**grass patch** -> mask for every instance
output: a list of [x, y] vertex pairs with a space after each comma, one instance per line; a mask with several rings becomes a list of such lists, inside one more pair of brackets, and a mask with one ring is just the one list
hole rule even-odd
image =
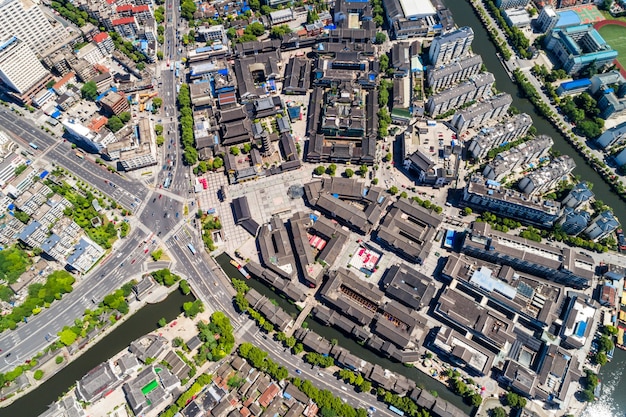
[[[618, 60], [622, 66], [626, 68], [626, 27], [611, 24], [601, 27], [598, 31], [600, 34], [610, 46], [618, 52]], [[621, 21], [626, 22], [626, 18], [621, 18], [617, 20], [625, 19]]]

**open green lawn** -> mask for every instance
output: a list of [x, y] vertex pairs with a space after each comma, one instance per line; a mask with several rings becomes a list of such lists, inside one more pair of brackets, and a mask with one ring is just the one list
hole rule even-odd
[[626, 67], [626, 27], [615, 25], [606, 25], [598, 30], [600, 34], [610, 46], [618, 52], [618, 60], [625, 69]]

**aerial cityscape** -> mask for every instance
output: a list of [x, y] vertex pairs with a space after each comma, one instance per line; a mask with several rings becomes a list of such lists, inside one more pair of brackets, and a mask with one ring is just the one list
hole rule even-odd
[[0, 417], [160, 417], [465, 417], [622, 417], [626, 412], [626, 241], [620, 219], [626, 211], [626, 0], [0, 0]]

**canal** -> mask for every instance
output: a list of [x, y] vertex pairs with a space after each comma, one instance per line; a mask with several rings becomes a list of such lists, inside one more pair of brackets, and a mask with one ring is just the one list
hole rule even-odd
[[[469, 414], [473, 408], [464, 403], [462, 399], [451, 391], [443, 384], [416, 369], [388, 359], [379, 355], [359, 344], [353, 339], [345, 335], [340, 331], [317, 322], [313, 317], [309, 317], [306, 321], [308, 328], [330, 341], [335, 339], [339, 345], [345, 348], [358, 357], [372, 363], [377, 364], [389, 370], [407, 377], [415, 381], [417, 385], [431, 391], [436, 391], [439, 396], [453, 404]], [[263, 282], [252, 278], [246, 281], [249, 287], [253, 288], [263, 295], [272, 300], [293, 317], [297, 317], [299, 310], [293, 303], [277, 294]], [[215, 258], [228, 277], [243, 278], [236, 268], [230, 264], [230, 257], [226, 254], [221, 254]]]
[[0, 408], [0, 417], [14, 417], [19, 416], [34, 417], [42, 413], [65, 392], [88, 372], [101, 363], [127, 347], [135, 339], [154, 330], [158, 327], [157, 321], [163, 317], [170, 321], [182, 313], [182, 303], [195, 300], [192, 295], [185, 296], [177, 290], [171, 293], [165, 300], [157, 304], [146, 305], [130, 317], [122, 324], [96, 344], [92, 346], [79, 357], [58, 372], [35, 390], [4, 408]]
[[[594, 184], [593, 191], [596, 197], [613, 208], [615, 214], [619, 216], [626, 209], [626, 205], [611, 189], [603, 180], [599, 174], [595, 172], [555, 128], [550, 123], [535, 112], [534, 107], [528, 100], [519, 97], [517, 85], [512, 82], [503, 68], [496, 54], [496, 50], [478, 17], [467, 0], [442, 0], [453, 14], [457, 26], [470, 26], [474, 31], [475, 36], [472, 46], [473, 51], [482, 56], [483, 60], [489, 71], [494, 74], [498, 90], [510, 93], [513, 97], [513, 105], [521, 111], [531, 115], [538, 133], [550, 136], [554, 139], [554, 148], [564, 154], [570, 155], [575, 161], [577, 166], [573, 173]], [[600, 376], [603, 386], [600, 400], [587, 407], [584, 417], [611, 417], [624, 416], [626, 412], [626, 379], [623, 374], [626, 369], [626, 351], [616, 350], [613, 360], [601, 369]]]
[[443, 0], [444, 4], [452, 13], [457, 26], [470, 26], [474, 31], [474, 39], [472, 43], [472, 48], [475, 53], [481, 55], [485, 65], [489, 72], [493, 73], [496, 81], [496, 88], [500, 91], [507, 92], [513, 96], [513, 105], [519, 110], [532, 116], [535, 127], [539, 134], [544, 134], [553, 138], [554, 142], [553, 148], [565, 155], [571, 156], [576, 163], [575, 175], [579, 175], [581, 179], [594, 183], [593, 191], [596, 197], [614, 209], [615, 214], [619, 216], [623, 211], [626, 205], [612, 190], [609, 185], [605, 183], [600, 175], [589, 166], [586, 162], [566, 140], [560, 132], [553, 127], [551, 123], [538, 114], [530, 102], [519, 95], [517, 85], [513, 83], [504, 69], [496, 53], [497, 52], [481, 22], [474, 12], [468, 0]]

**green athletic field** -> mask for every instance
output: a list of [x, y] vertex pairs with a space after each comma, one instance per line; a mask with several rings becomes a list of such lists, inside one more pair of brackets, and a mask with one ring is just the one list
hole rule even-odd
[[608, 25], [601, 27], [598, 31], [600, 34], [610, 46], [618, 52], [618, 60], [622, 66], [622, 67], [626, 68], [626, 27], [612, 24], [608, 24]]

